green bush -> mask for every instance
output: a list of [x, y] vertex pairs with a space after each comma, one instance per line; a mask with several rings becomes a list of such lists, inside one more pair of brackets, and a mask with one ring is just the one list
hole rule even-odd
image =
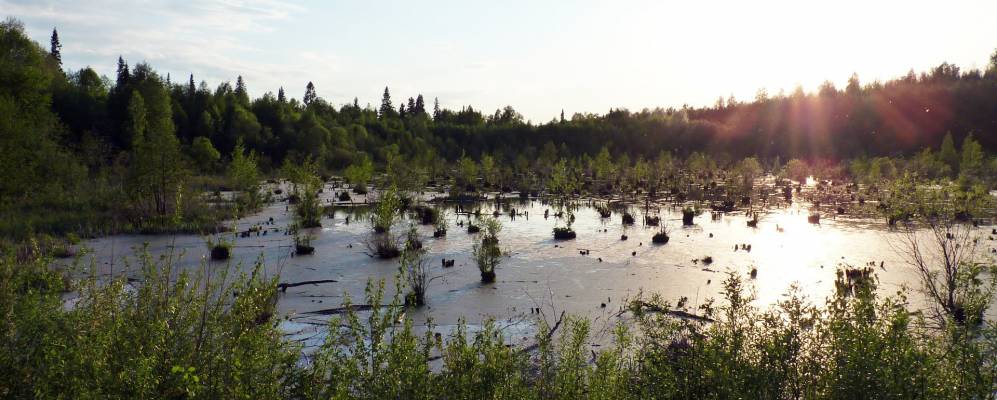
[[62, 294], [67, 287], [63, 274], [49, 268], [47, 259], [36, 259], [26, 263], [17, 263], [10, 256], [0, 259], [0, 312], [5, 317], [0, 323], [0, 392], [0, 398], [286, 398], [293, 387], [299, 353], [296, 345], [282, 339], [275, 315], [276, 282], [263, 276], [260, 264], [249, 275], [228, 278], [226, 269], [213, 276], [176, 272], [166, 260], [155, 261], [148, 255], [141, 257], [138, 282], [130, 282], [123, 276], [102, 281], [90, 272], [74, 284], [79, 296], [68, 311], [63, 307]]

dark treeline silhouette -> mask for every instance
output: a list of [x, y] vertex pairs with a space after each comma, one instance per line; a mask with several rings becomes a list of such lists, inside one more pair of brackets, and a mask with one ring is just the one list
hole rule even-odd
[[[787, 96], [767, 97], [762, 91], [751, 103], [720, 99], [713, 107], [630, 111], [618, 108], [603, 114], [575, 114], [570, 118], [536, 125], [528, 123], [510, 106], [487, 115], [469, 106], [456, 110], [438, 108], [427, 113], [421, 93], [395, 109], [387, 87], [380, 108], [362, 107], [355, 101], [337, 108], [319, 96], [310, 81], [301, 102], [271, 93], [250, 101], [241, 76], [234, 87], [226, 82], [211, 90], [205, 82], [167, 83], [175, 132], [183, 143], [192, 143], [195, 137], [206, 137], [223, 154], [228, 154], [239, 139], [277, 166], [286, 157], [312, 156], [323, 159], [329, 168], [340, 168], [351, 163], [359, 152], [369, 153], [376, 160], [382, 160], [387, 146], [396, 145], [401, 154], [409, 157], [440, 156], [451, 161], [465, 154], [476, 158], [485, 152], [510, 161], [517, 154], [533, 155], [549, 143], [567, 154], [595, 154], [605, 145], [613, 152], [651, 157], [663, 150], [685, 155], [695, 151], [725, 152], [735, 156], [842, 159], [863, 156], [909, 154], [927, 146], [937, 146], [948, 131], [958, 140], [972, 132], [987, 150], [997, 151], [997, 57], [985, 73], [977, 70], [962, 72], [955, 65], [943, 64], [929, 72], [861, 86], [855, 75], [843, 91], [826, 82], [817, 93], [807, 94], [800, 89]], [[53, 88], [53, 109], [67, 125], [76, 143], [90, 135], [111, 145], [109, 151], [129, 148], [124, 126], [129, 96], [154, 73], [148, 65], [139, 64], [132, 73], [123, 60], [115, 83], [107, 85], [89, 68], [68, 74], [66, 82]]]
[[234, 86], [226, 81], [213, 89], [205, 82], [197, 83], [192, 74], [183, 82], [160, 77], [145, 63], [131, 68], [125, 60], [119, 59], [116, 79], [108, 81], [89, 68], [58, 75], [51, 86], [52, 110], [66, 126], [64, 144], [97, 144], [106, 160], [131, 147], [128, 107], [135, 92], [145, 95], [153, 84], [166, 89], [160, 112], [169, 114], [180, 142], [188, 145], [203, 136], [222, 154], [229, 154], [239, 140], [260, 154], [264, 164], [279, 165], [284, 159], [311, 156], [322, 161], [327, 168], [339, 169], [355, 161], [358, 154], [367, 153], [377, 162], [396, 151], [407, 158], [454, 160], [466, 155], [476, 158], [486, 153], [508, 162], [520, 154], [530, 157], [553, 145], [561, 155], [595, 154], [605, 145], [614, 153], [650, 157], [666, 150], [682, 156], [698, 150], [737, 156], [844, 159], [865, 156], [909, 154], [928, 146], [937, 146], [948, 131], [958, 140], [971, 133], [991, 152], [997, 150], [997, 52], [986, 71], [963, 71], [948, 62], [919, 75], [912, 71], [899, 79], [862, 85], [854, 74], [843, 91], [826, 82], [816, 93], [804, 93], [801, 88], [786, 96], [768, 97], [762, 90], [751, 103], [722, 98], [712, 107], [630, 111], [618, 108], [603, 114], [579, 114], [540, 124], [530, 124], [509, 105], [488, 115], [468, 105], [457, 110], [441, 108], [437, 100], [428, 112], [422, 94], [410, 97], [395, 108], [389, 88], [385, 88], [380, 108], [362, 107], [354, 100], [339, 107], [318, 95], [319, 89], [309, 81], [300, 101], [286, 97], [283, 90], [250, 100], [246, 82], [239, 76]]

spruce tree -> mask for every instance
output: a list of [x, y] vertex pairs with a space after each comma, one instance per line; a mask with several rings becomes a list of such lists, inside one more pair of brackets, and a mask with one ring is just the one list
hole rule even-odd
[[406, 113], [406, 109], [405, 104], [401, 104], [398, 111], [398, 115], [403, 118], [405, 117]]
[[391, 116], [395, 113], [391, 99], [390, 94], [388, 87], [385, 88], [382, 99], [382, 103], [380, 109], [379, 108], [381, 118], [385, 118]]
[[303, 103], [307, 106], [317, 98], [315, 87], [310, 80], [306, 86], [306, 90], [303, 99], [302, 98]]
[[279, 86], [277, 98], [278, 102], [282, 103], [286, 102], [286, 98], [284, 90], [282, 86], [280, 88]]
[[409, 97], [407, 103], [407, 110], [411, 113], [416, 111], [415, 101], [413, 97]]
[[848, 80], [848, 82], [845, 90], [847, 94], [852, 95], [857, 95], [861, 94], [862, 89], [860, 83], [859, 77], [858, 77], [857, 73], [853, 73]]
[[419, 94], [416, 99], [415, 104], [415, 112], [420, 114], [424, 114], [425, 112], [425, 107], [423, 95]]
[[435, 120], [439, 119], [441, 110], [439, 104], [438, 97], [434, 97], [434, 103], [433, 116], [434, 120]]
[[196, 91], [196, 87], [195, 82], [193, 76], [193, 74], [190, 74], [188, 85], [188, 95], [193, 96]]
[[238, 101], [244, 106], [249, 106], [249, 99], [245, 83], [241, 75], [236, 78], [237, 80], [235, 90], [235, 94]]
[[117, 87], [122, 88], [127, 85], [130, 75], [128, 64], [125, 62], [121, 56], [119, 56], [117, 71], [117, 76], [116, 83]]
[[51, 46], [50, 51], [52, 58], [56, 61], [58, 66], [61, 68], [62, 64], [61, 54], [61, 50], [62, 46], [59, 40], [57, 29], [53, 28], [51, 39]]

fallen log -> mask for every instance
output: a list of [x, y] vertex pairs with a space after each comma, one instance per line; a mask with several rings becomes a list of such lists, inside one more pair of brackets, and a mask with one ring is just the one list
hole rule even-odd
[[330, 279], [325, 280], [317, 280], [305, 281], [293, 283], [280, 283], [276, 286], [283, 292], [286, 292], [287, 288], [300, 286], [307, 285], [314, 285], [326, 283], [337, 283], [338, 281]]
[[368, 311], [373, 309], [373, 306], [368, 304], [362, 304], [358, 305], [354, 305], [334, 308], [309, 311], [301, 314], [320, 315], [326, 316], [329, 315], [338, 315], [346, 313], [350, 311]]

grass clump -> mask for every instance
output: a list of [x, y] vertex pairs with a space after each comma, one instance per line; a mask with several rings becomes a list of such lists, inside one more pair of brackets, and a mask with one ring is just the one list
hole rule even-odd
[[219, 236], [217, 242], [214, 241], [209, 237], [206, 242], [210, 253], [210, 258], [216, 261], [220, 261], [229, 259], [231, 255], [232, 245], [231, 241]]

